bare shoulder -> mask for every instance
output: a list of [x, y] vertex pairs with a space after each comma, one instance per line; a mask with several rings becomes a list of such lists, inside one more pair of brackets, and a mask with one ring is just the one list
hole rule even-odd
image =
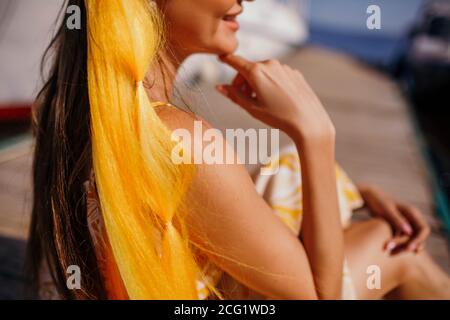
[[[205, 155], [203, 151], [209, 146], [214, 148], [216, 153], [221, 155], [224, 157], [228, 152], [230, 157], [236, 161], [231, 161], [237, 163], [237, 159], [233, 148], [229, 146], [226, 140], [220, 131], [216, 129], [204, 119], [192, 112], [185, 111], [173, 106], [161, 106], [156, 109], [157, 114], [166, 127], [173, 133], [172, 139], [178, 140], [179, 135], [188, 140], [186, 144], [184, 144], [184, 147], [191, 147], [191, 155], [196, 157], [195, 163], [201, 168], [205, 163]], [[206, 139], [206, 137], [212, 133], [213, 133], [215, 139]], [[211, 169], [218, 169], [220, 166], [207, 166]], [[225, 159], [220, 159], [217, 163], [226, 163]], [[222, 165], [221, 170], [225, 169]], [[199, 162], [200, 156], [202, 161]]]
[[196, 122], [202, 125], [203, 129], [209, 129], [213, 128], [207, 121], [199, 116], [192, 112], [185, 111], [173, 106], [161, 106], [156, 108], [157, 114], [163, 123], [171, 130], [181, 129], [186, 129], [190, 131], [194, 130]]
[[[194, 159], [197, 174], [194, 184], [198, 187], [194, 190], [202, 190], [202, 197], [207, 196], [215, 197], [226, 191], [227, 188], [237, 185], [247, 185], [252, 193], [254, 189], [252, 180], [242, 164], [239, 164], [234, 148], [229, 145], [220, 131], [212, 127], [208, 122], [192, 112], [187, 112], [174, 107], [165, 106], [157, 108], [157, 114], [169, 130], [174, 131], [180, 129], [188, 130], [188, 137], [189, 141], [186, 145], [191, 147], [191, 155]], [[205, 192], [205, 189], [214, 190], [213, 185], [216, 185], [216, 192], [212, 193]], [[214, 139], [205, 138], [208, 136], [214, 135]], [[211, 152], [212, 148], [215, 151]]]

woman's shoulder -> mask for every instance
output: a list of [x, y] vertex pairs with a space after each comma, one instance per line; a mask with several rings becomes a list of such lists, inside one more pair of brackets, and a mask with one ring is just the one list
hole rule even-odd
[[[157, 108], [157, 113], [166, 126], [171, 130], [186, 129], [190, 134], [191, 140], [189, 144], [191, 147], [191, 154], [199, 155], [203, 158], [195, 160], [197, 171], [196, 179], [208, 182], [209, 186], [216, 181], [223, 188], [223, 180], [229, 180], [234, 185], [238, 185], [244, 181], [253, 184], [249, 175], [242, 164], [240, 163], [237, 155], [233, 147], [229, 145], [227, 141], [220, 131], [215, 128], [204, 119], [194, 113], [186, 111], [170, 106], [162, 106]], [[215, 159], [210, 159], [210, 151]], [[211, 133], [215, 137], [211, 139]]]
[[195, 129], [195, 123], [201, 123], [204, 129], [208, 129], [213, 128], [207, 121], [198, 115], [193, 112], [189, 111], [183, 110], [173, 105], [169, 104], [165, 104], [156, 107], [155, 109], [159, 117], [167, 127], [171, 130], [181, 129], [186, 129], [190, 131]]

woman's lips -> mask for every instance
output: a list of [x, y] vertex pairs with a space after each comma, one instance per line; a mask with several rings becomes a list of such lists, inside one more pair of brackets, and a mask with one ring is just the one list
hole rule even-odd
[[226, 17], [223, 19], [225, 23], [230, 29], [234, 31], [238, 31], [240, 27], [240, 25], [238, 21], [237, 22], [236, 17], [228, 18]]
[[237, 20], [237, 16], [241, 14], [242, 12], [242, 10], [238, 11], [238, 12], [224, 16], [223, 20], [230, 29], [234, 31], [238, 31], [240, 27], [240, 25], [238, 21]]

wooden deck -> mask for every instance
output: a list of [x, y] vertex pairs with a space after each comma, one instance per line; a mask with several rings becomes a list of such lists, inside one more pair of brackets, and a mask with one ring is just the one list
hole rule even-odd
[[449, 248], [441, 225], [436, 216], [428, 171], [421, 152], [421, 137], [415, 132], [412, 119], [408, 106], [397, 85], [381, 74], [347, 57], [319, 49], [311, 48], [287, 59], [289, 63], [301, 70], [318, 94], [329, 112], [337, 128], [337, 159], [355, 182], [376, 184], [400, 200], [414, 205], [421, 209], [434, 230], [427, 244], [427, 248], [442, 267], [450, 273], [450, 259]]
[[24, 258], [26, 237], [30, 214], [31, 192], [31, 181], [30, 177], [31, 161], [31, 140], [25, 140], [14, 147], [0, 151], [0, 299], [17, 299], [22, 296], [23, 282], [24, 280], [21, 272]]
[[[309, 48], [287, 59], [288, 63], [300, 69], [317, 92], [333, 118], [338, 132], [337, 150], [339, 162], [356, 182], [361, 182], [377, 184], [398, 198], [417, 206], [425, 213], [433, 228], [433, 233], [428, 243], [428, 249], [443, 268], [450, 272], [450, 261], [447, 243], [442, 234], [440, 225], [435, 216], [428, 174], [420, 152], [420, 147], [412, 126], [406, 103], [396, 85], [384, 76], [346, 57], [319, 49]], [[29, 218], [31, 194], [30, 178], [31, 148], [29, 141], [7, 151], [0, 151], [0, 298], [20, 298], [18, 287], [22, 280], [20, 271]], [[211, 90], [206, 89], [202, 93], [215, 108], [212, 116], [205, 115], [206, 119], [221, 128], [246, 127], [251, 121], [234, 108], [234, 115], [225, 114], [231, 107]]]

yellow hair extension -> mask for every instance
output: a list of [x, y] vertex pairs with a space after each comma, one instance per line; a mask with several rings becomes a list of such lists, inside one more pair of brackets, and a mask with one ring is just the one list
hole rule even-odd
[[88, 19], [88, 81], [91, 112], [93, 161], [102, 214], [114, 257], [128, 297], [132, 299], [197, 299], [196, 283], [198, 268], [189, 244], [181, 208], [195, 168], [186, 165], [178, 166], [171, 161], [172, 144], [169, 130], [163, 124], [149, 100], [142, 83], [150, 64], [154, 61], [161, 44], [162, 26], [156, 9], [150, 6], [148, 0], [86, 0]]

